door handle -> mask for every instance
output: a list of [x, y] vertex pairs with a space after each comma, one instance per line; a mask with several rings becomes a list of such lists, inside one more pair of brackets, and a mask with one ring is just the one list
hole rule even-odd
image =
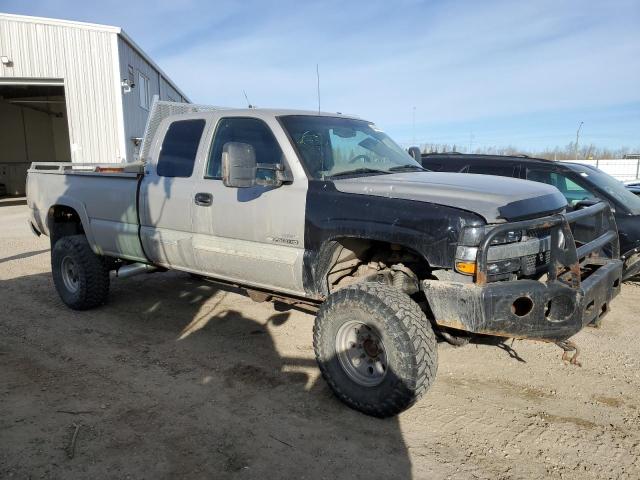
[[194, 200], [196, 205], [203, 206], [209, 206], [211, 205], [213, 200], [213, 196], [209, 193], [205, 193], [201, 192], [200, 193], [196, 193]]

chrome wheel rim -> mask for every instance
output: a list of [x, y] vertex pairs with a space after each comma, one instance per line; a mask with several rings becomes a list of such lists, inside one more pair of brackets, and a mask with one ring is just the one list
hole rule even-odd
[[359, 385], [370, 387], [379, 385], [384, 379], [387, 373], [387, 358], [385, 348], [380, 336], [376, 330], [364, 323], [356, 321], [349, 321], [342, 325], [336, 334], [336, 351], [341, 367], [350, 378]]
[[70, 257], [66, 257], [62, 260], [61, 269], [63, 282], [67, 290], [74, 293], [79, 289], [79, 272], [78, 267], [75, 261]]

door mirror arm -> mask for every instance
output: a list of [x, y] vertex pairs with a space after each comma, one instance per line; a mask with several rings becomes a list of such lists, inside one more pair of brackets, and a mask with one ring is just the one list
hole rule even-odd
[[[278, 187], [286, 183], [291, 183], [293, 179], [289, 172], [287, 172], [284, 165], [280, 163], [276, 164], [266, 163], [258, 163], [256, 166], [256, 185]], [[257, 175], [262, 172], [267, 173], [267, 175], [261, 176]]]

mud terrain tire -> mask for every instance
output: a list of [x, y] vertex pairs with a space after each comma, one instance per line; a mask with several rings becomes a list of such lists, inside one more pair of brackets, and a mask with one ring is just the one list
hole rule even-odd
[[413, 405], [428, 389], [435, 379], [437, 368], [437, 344], [433, 329], [419, 306], [404, 293], [389, 286], [372, 283], [364, 283], [359, 285], [344, 288], [330, 295], [318, 311], [314, 327], [314, 348], [317, 361], [323, 376], [337, 397], [353, 409], [377, 417], [388, 417], [398, 414]]
[[84, 235], [74, 235], [61, 238], [55, 244], [52, 250], [51, 258], [53, 279], [57, 292], [64, 303], [69, 307], [75, 310], [87, 310], [106, 303], [109, 291], [109, 272], [104, 258], [95, 254], [89, 245]]

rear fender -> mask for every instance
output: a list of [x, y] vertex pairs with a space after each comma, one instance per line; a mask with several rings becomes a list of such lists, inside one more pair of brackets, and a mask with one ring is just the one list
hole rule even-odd
[[55, 204], [51, 206], [47, 214], [46, 228], [48, 230], [47, 234], [51, 237], [51, 231], [52, 227], [51, 223], [54, 209], [62, 206], [70, 208], [76, 212], [79, 218], [87, 240], [95, 254], [101, 255], [101, 251], [97, 245], [92, 230], [90, 220], [85, 205], [81, 202], [71, 197], [63, 195], [57, 199]]

